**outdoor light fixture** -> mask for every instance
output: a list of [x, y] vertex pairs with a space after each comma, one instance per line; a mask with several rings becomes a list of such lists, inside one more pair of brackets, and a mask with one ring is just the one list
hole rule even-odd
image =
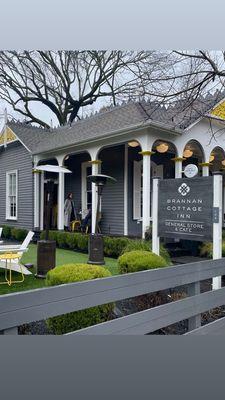
[[88, 263], [90, 264], [94, 264], [101, 265], [105, 264], [104, 260], [103, 243], [103, 239], [102, 235], [97, 233], [99, 220], [99, 214], [102, 194], [103, 188], [107, 183], [113, 183], [117, 180], [109, 176], [100, 174], [96, 174], [98, 175], [91, 175], [87, 176], [87, 180], [95, 184], [97, 188], [97, 195], [98, 193], [97, 204], [96, 212], [95, 225], [94, 234], [90, 234], [89, 239], [89, 256]]
[[222, 165], [225, 166], [225, 159], [221, 161]]
[[211, 154], [209, 160], [209, 162], [211, 162], [215, 159], [215, 155], [213, 154]]
[[164, 153], [168, 151], [169, 147], [170, 146], [166, 143], [163, 142], [161, 143], [160, 144], [156, 146], [156, 150], [160, 153]]
[[128, 144], [129, 146], [134, 148], [139, 146], [139, 143], [136, 141], [132, 141], [128, 142]]
[[184, 158], [189, 158], [193, 155], [193, 151], [188, 148], [184, 150], [183, 155]]

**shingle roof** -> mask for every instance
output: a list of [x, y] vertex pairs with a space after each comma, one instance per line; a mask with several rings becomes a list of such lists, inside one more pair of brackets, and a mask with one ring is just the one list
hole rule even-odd
[[138, 102], [132, 102], [103, 111], [84, 119], [74, 122], [73, 124], [59, 127], [52, 130], [43, 129], [20, 123], [9, 122], [9, 126], [24, 144], [32, 153], [36, 154], [66, 147], [78, 144], [82, 142], [110, 135], [117, 131], [148, 123], [150, 124], [154, 122], [165, 125], [171, 130], [176, 129], [183, 130], [205, 114], [210, 110], [221, 100], [225, 97], [224, 93], [220, 92], [191, 102], [186, 100], [173, 103], [167, 107], [157, 102], [150, 102], [146, 101]]

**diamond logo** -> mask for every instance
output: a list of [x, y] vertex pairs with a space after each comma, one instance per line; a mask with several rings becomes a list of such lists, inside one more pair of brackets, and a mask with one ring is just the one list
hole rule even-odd
[[178, 191], [182, 196], [186, 196], [190, 191], [190, 188], [186, 183], [182, 183], [180, 187], [179, 186]]

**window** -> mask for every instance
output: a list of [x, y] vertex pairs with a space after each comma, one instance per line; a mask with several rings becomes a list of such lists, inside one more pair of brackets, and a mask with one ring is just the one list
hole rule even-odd
[[15, 220], [17, 219], [18, 211], [18, 207], [17, 203], [18, 197], [18, 174], [17, 170], [13, 171], [10, 171], [6, 173], [6, 219], [10, 219]]
[[92, 202], [92, 186], [91, 182], [87, 180], [87, 176], [91, 175], [92, 173], [92, 167], [89, 162], [85, 162], [83, 163], [82, 164], [82, 215], [86, 213], [87, 209], [91, 208]]
[[[134, 161], [133, 164], [133, 219], [135, 220], [139, 220], [142, 218], [143, 198], [143, 164], [142, 160], [138, 161]], [[163, 178], [163, 165], [158, 165], [153, 162], [151, 162], [151, 178], [158, 176], [162, 178]]]

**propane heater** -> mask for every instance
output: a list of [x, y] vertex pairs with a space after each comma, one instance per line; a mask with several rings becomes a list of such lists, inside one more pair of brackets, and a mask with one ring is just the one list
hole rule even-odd
[[[53, 203], [54, 179], [48, 179], [46, 185], [47, 202], [46, 207], [45, 232], [45, 239], [37, 242], [37, 270], [36, 277], [40, 278], [44, 278], [49, 270], [55, 267], [56, 253], [56, 242], [52, 240], [49, 240], [49, 235], [51, 214], [51, 210], [53, 205]], [[59, 173], [59, 172], [64, 173], [72, 173], [64, 167], [57, 166], [53, 165], [44, 165], [36, 168], [36, 170]]]
[[86, 178], [97, 186], [97, 205], [95, 222], [94, 233], [91, 233], [89, 237], [89, 257], [88, 264], [104, 265], [105, 263], [104, 259], [103, 242], [103, 236], [97, 232], [98, 228], [99, 220], [99, 215], [101, 199], [104, 186], [109, 183], [115, 183], [117, 179], [106, 175], [99, 174], [95, 175], [90, 175]]

